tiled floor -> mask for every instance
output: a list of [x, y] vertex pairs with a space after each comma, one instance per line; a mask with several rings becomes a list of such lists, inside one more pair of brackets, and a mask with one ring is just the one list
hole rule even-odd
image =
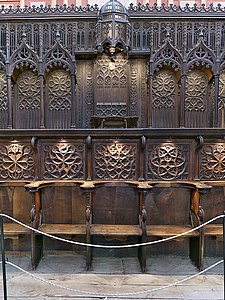
[[[7, 255], [8, 260], [29, 272], [34, 276], [40, 277], [43, 281], [38, 280], [30, 275], [23, 272], [10, 265], [7, 265], [7, 282], [8, 300], [13, 299], [23, 300], [32, 299], [38, 300], [59, 299], [129, 299], [176, 299], [195, 300], [199, 299], [204, 300], [212, 299], [216, 300], [223, 299], [223, 263], [201, 275], [177, 285], [167, 288], [153, 291], [153, 289], [158, 289], [193, 275], [199, 271], [192, 264], [188, 258], [168, 256], [154, 257], [149, 258], [147, 262], [148, 270], [146, 274], [141, 273], [138, 261], [134, 258], [115, 258], [111, 257], [103, 258], [93, 258], [92, 270], [88, 272], [85, 271], [85, 260], [83, 256], [73, 255], [66, 253], [46, 254], [41, 261], [36, 271], [31, 271], [30, 264], [30, 257], [26, 255]], [[205, 263], [205, 268], [222, 259], [223, 258], [206, 258]], [[0, 299], [4, 299], [2, 289], [2, 282], [1, 281], [0, 292]], [[55, 285], [61, 285], [67, 289], [61, 289]], [[109, 294], [114, 294], [114, 296], [106, 296]], [[50, 282], [52, 285], [48, 284], [45, 280]]]

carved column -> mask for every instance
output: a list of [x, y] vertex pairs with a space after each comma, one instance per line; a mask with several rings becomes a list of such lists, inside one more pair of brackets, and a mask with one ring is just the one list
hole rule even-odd
[[76, 128], [76, 85], [75, 68], [75, 61], [72, 62], [71, 80], [71, 128]]
[[41, 113], [40, 120], [40, 128], [45, 128], [44, 111], [44, 79], [43, 62], [43, 27], [41, 24], [39, 27], [39, 34], [40, 40], [39, 38], [40, 51], [39, 68], [40, 89], [40, 115]]
[[213, 123], [213, 127], [218, 127], [218, 104], [219, 88], [219, 74], [215, 74], [214, 81], [214, 86], [215, 90], [214, 95], [214, 110]]
[[153, 62], [150, 62], [150, 69], [148, 77], [148, 93], [147, 110], [146, 108], [147, 114], [147, 127], [152, 127], [152, 88], [153, 78], [153, 74], [151, 70], [153, 66], [152, 67]]
[[185, 100], [186, 84], [187, 76], [186, 74], [182, 74], [181, 79], [181, 91], [180, 104], [179, 121], [179, 126], [181, 127], [185, 127]]
[[8, 104], [8, 129], [12, 129], [13, 128], [12, 115], [12, 99], [11, 82], [11, 77], [8, 73], [6, 76], [7, 80], [7, 88]]

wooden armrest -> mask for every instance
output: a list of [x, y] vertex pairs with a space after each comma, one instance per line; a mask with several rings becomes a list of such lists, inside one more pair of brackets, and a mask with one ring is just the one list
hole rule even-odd
[[43, 231], [41, 232], [47, 233], [53, 235], [85, 235], [86, 233], [86, 225], [84, 224], [43, 224], [39, 226], [38, 230]]
[[33, 181], [33, 182], [26, 185], [23, 187], [27, 190], [25, 191], [33, 192], [37, 192], [38, 190], [47, 186], [49, 186], [55, 183], [55, 181]]
[[19, 224], [15, 223], [4, 223], [4, 232], [5, 238], [18, 238], [19, 235], [30, 234], [30, 229], [27, 228]]
[[172, 187], [177, 188], [175, 187], [182, 188], [190, 188], [195, 189], [201, 191], [210, 191], [212, 188], [213, 187], [209, 185], [202, 182], [196, 181], [148, 181], [148, 184], [154, 187]]
[[91, 235], [110, 236], [140, 236], [142, 235], [142, 231], [139, 225], [120, 225], [96, 224], [92, 224], [91, 226], [90, 233]]
[[[188, 226], [182, 225], [184, 226], [176, 225], [148, 225], [146, 229], [147, 235], [148, 236], [149, 236], [168, 237], [178, 235], [192, 229], [191, 226], [186, 225]], [[184, 235], [185, 236], [198, 236], [198, 232], [197, 230]]]

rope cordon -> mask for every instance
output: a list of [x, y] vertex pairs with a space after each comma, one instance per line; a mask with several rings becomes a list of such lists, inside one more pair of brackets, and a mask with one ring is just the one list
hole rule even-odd
[[94, 292], [90, 292], [71, 288], [65, 287], [61, 285], [51, 282], [35, 275], [25, 270], [11, 262], [7, 261], [7, 264], [12, 266], [30, 276], [36, 279], [45, 283], [53, 286], [59, 288], [69, 291], [82, 294], [94, 295], [100, 297], [98, 298], [109, 297], [113, 298], [116, 297], [134, 296], [136, 295], [150, 293], [158, 291], [175, 286], [181, 284], [186, 281], [190, 280], [198, 276], [203, 274], [211, 269], [215, 267], [223, 262], [223, 260], [221, 260], [201, 271], [195, 274], [171, 284], [157, 288], [149, 289], [141, 291], [136, 292], [120, 293], [102, 293], [102, 294]]
[[191, 229], [185, 232], [166, 238], [159, 240], [152, 241], [148, 242], [131, 244], [125, 245], [103, 245], [87, 243], [75, 241], [70, 240], [58, 237], [41, 231], [23, 223], [8, 215], [0, 212], [0, 216], [5, 217], [13, 221], [18, 224], [27, 228], [39, 234], [41, 234], [47, 237], [58, 240], [62, 242], [66, 242], [72, 244], [89, 247], [98, 248], [116, 249], [127, 248], [146, 246], [164, 242], [168, 241], [184, 236], [201, 228], [207, 225], [208, 224], [213, 222], [218, 219], [223, 218], [225, 217], [225, 215], [219, 215], [207, 221], [202, 224]]

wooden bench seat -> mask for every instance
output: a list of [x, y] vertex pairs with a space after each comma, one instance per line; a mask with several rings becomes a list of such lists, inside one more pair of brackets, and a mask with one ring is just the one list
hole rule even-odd
[[46, 233], [53, 235], [86, 235], [86, 225], [84, 224], [41, 224], [37, 229], [43, 232]]
[[223, 235], [223, 225], [221, 224], [209, 224], [205, 226], [204, 235], [207, 236], [215, 236], [222, 237]]
[[14, 239], [19, 238], [20, 235], [23, 235], [30, 234], [30, 229], [27, 228], [19, 224], [15, 223], [4, 223], [4, 237], [6, 238], [10, 238]]
[[[155, 236], [165, 238], [181, 234], [182, 233], [189, 231], [191, 228], [192, 230], [191, 226], [172, 225], [148, 225], [147, 228], [147, 236]], [[198, 231], [194, 231], [184, 235], [185, 236], [198, 236], [199, 234], [199, 232]]]
[[118, 225], [98, 224], [92, 224], [90, 230], [90, 234], [94, 236], [94, 235], [105, 236], [140, 236], [142, 235], [142, 231], [139, 225]]

